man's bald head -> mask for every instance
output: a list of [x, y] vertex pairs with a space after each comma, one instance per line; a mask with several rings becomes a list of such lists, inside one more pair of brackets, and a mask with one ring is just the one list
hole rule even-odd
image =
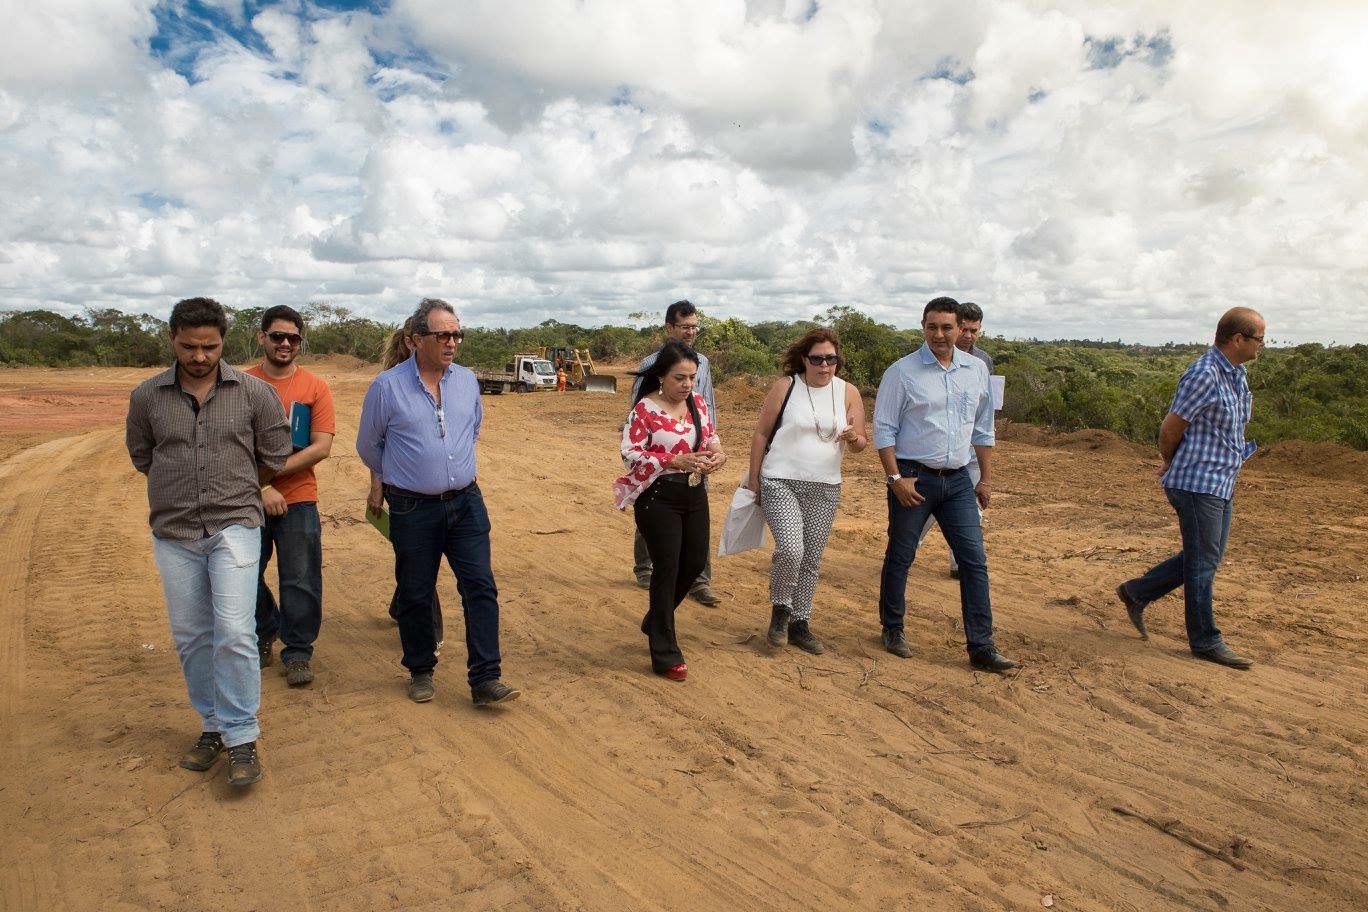
[[1215, 341], [1217, 345], [1223, 345], [1229, 342], [1238, 334], [1251, 338], [1263, 336], [1264, 320], [1258, 312], [1248, 307], [1239, 306], [1230, 309], [1221, 317], [1216, 330]]

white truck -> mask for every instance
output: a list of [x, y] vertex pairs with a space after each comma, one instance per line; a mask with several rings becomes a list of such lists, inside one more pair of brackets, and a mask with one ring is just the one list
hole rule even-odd
[[534, 354], [518, 353], [507, 364], [504, 371], [474, 370], [482, 393], [499, 394], [506, 392], [528, 392], [538, 390], [555, 390], [557, 382], [556, 370], [549, 360]]

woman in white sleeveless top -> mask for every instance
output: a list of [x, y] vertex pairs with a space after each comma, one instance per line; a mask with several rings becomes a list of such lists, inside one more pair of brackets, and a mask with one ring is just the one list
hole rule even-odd
[[868, 445], [864, 407], [858, 389], [836, 376], [842, 363], [838, 337], [832, 329], [820, 328], [809, 331], [789, 348], [783, 359], [784, 378], [773, 385], [763, 404], [752, 440], [747, 487], [756, 493], [775, 542], [770, 581], [771, 619], [767, 636], [770, 643], [779, 648], [790, 642], [811, 654], [821, 654], [825, 649], [808, 627], [822, 554], [828, 541], [840, 495], [842, 457], [847, 449], [859, 453]]

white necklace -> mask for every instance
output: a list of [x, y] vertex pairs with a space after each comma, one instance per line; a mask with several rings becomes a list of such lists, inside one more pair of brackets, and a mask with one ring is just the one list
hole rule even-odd
[[817, 436], [821, 441], [828, 442], [834, 440], [839, 431], [840, 423], [837, 413], [834, 392], [834, 377], [828, 386], [832, 387], [832, 396], [831, 394], [833, 426], [829, 433], [823, 431], [821, 424], [816, 412], [815, 405], [811, 393], [811, 388], [804, 380], [804, 385], [807, 392], [807, 396], [813, 416]]

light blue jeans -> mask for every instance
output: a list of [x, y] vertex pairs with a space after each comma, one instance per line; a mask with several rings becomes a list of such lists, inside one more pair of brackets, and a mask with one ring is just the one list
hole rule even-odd
[[261, 529], [235, 525], [191, 543], [166, 541], [153, 537], [155, 559], [161, 577], [172, 635], [182, 666], [192, 707], [203, 717], [202, 731], [218, 731], [227, 747], [255, 741], [259, 735], [260, 669], [255, 620]]

